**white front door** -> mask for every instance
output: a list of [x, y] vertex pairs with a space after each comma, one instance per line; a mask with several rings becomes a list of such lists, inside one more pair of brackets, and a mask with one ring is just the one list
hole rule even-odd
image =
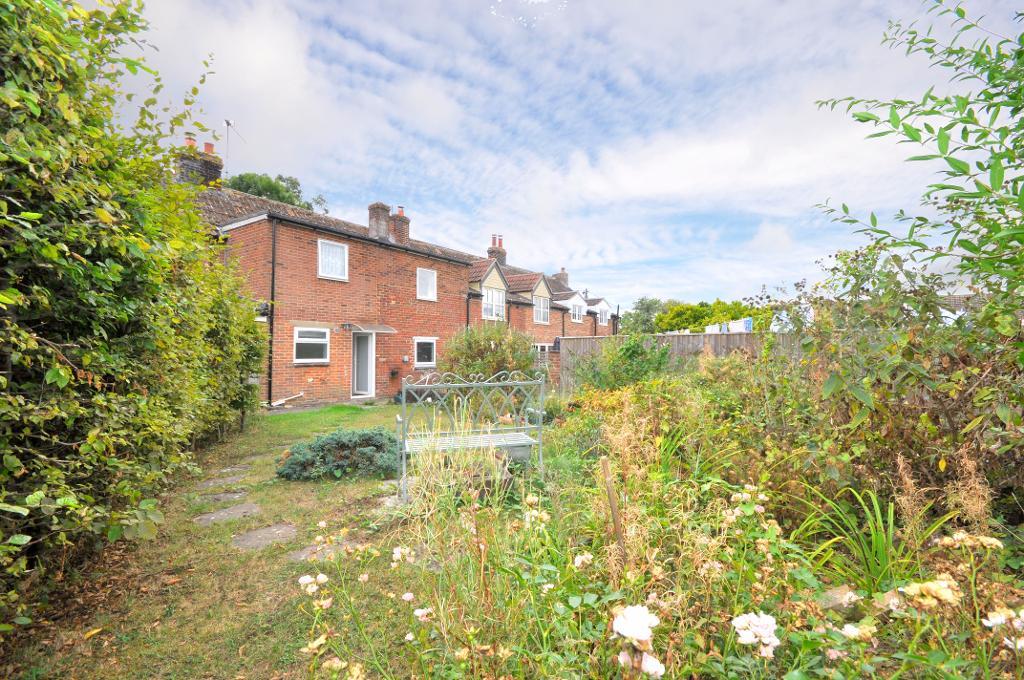
[[375, 393], [375, 334], [371, 332], [354, 332], [352, 336], [353, 343], [352, 360], [352, 397], [373, 397]]

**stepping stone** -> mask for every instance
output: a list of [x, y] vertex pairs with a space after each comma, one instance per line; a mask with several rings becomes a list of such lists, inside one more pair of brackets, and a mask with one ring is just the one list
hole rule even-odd
[[236, 484], [242, 481], [246, 477], [243, 475], [232, 476], [215, 478], [204, 481], [198, 484], [196, 488], [200, 490], [210, 489], [215, 487]]
[[233, 492], [225, 492], [200, 495], [200, 500], [207, 503], [219, 503], [229, 501], [235, 501], [240, 500], [246, 496], [248, 492], [240, 491]]
[[257, 504], [253, 503], [243, 503], [200, 515], [193, 519], [194, 522], [202, 526], [208, 526], [212, 524], [247, 517], [259, 514], [261, 510]]
[[232, 539], [232, 543], [235, 547], [245, 550], [254, 550], [263, 548], [273, 544], [292, 540], [297, 534], [296, 526], [286, 523], [280, 523], [239, 534]]
[[247, 464], [236, 464], [236, 465], [224, 468], [219, 470], [219, 474], [227, 474], [234, 473], [245, 472], [251, 469], [251, 465]]

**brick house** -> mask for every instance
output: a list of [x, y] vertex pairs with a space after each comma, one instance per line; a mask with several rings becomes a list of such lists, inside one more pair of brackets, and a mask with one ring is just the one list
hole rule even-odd
[[[486, 258], [411, 238], [410, 221], [400, 206], [394, 214], [386, 203], [369, 204], [366, 226], [214, 185], [199, 194], [200, 209], [226, 243], [225, 255], [237, 262], [253, 297], [261, 301], [271, 348], [262, 378], [263, 398], [270, 403], [286, 399], [292, 404], [392, 397], [399, 392], [402, 379], [410, 374], [434, 369], [447, 341], [470, 325], [503, 322], [533, 337], [542, 355], [555, 348], [561, 336], [615, 333], [618, 320], [607, 303], [597, 308], [585, 294], [570, 290], [565, 270], [553, 276], [507, 265], [500, 237], [494, 235]], [[191, 159], [220, 163], [208, 145], [204, 154], [190, 154]], [[206, 165], [191, 173], [207, 180], [215, 171]]]

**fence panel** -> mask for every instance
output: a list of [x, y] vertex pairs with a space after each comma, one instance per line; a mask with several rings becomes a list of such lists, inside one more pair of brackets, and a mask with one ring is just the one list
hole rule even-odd
[[[753, 355], [761, 352], [763, 333], [729, 333], [725, 334], [661, 334], [652, 336], [658, 344], [669, 347], [670, 357], [675, 360], [698, 356], [705, 353], [718, 357], [723, 357], [738, 351]], [[560, 358], [559, 385], [561, 394], [571, 394], [576, 388], [576, 370], [580, 362], [599, 352], [606, 343], [620, 343], [625, 336], [604, 336], [600, 337], [565, 337], [560, 340]], [[775, 352], [791, 356], [799, 355], [799, 340], [791, 333], [773, 333], [775, 341]]]

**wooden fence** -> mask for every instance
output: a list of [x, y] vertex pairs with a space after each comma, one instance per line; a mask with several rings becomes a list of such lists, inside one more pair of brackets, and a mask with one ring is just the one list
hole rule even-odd
[[[753, 355], [761, 352], [764, 333], [730, 333], [726, 334], [662, 334], [651, 336], [659, 345], [668, 346], [670, 357], [675, 361], [708, 353], [721, 358], [738, 351]], [[560, 358], [559, 385], [562, 394], [570, 394], [576, 387], [576, 371], [580, 362], [601, 351], [605, 343], [619, 343], [626, 337], [621, 335], [597, 337], [564, 337], [560, 339]], [[798, 340], [790, 333], [773, 333], [775, 340], [775, 351], [792, 355], [799, 353]]]

